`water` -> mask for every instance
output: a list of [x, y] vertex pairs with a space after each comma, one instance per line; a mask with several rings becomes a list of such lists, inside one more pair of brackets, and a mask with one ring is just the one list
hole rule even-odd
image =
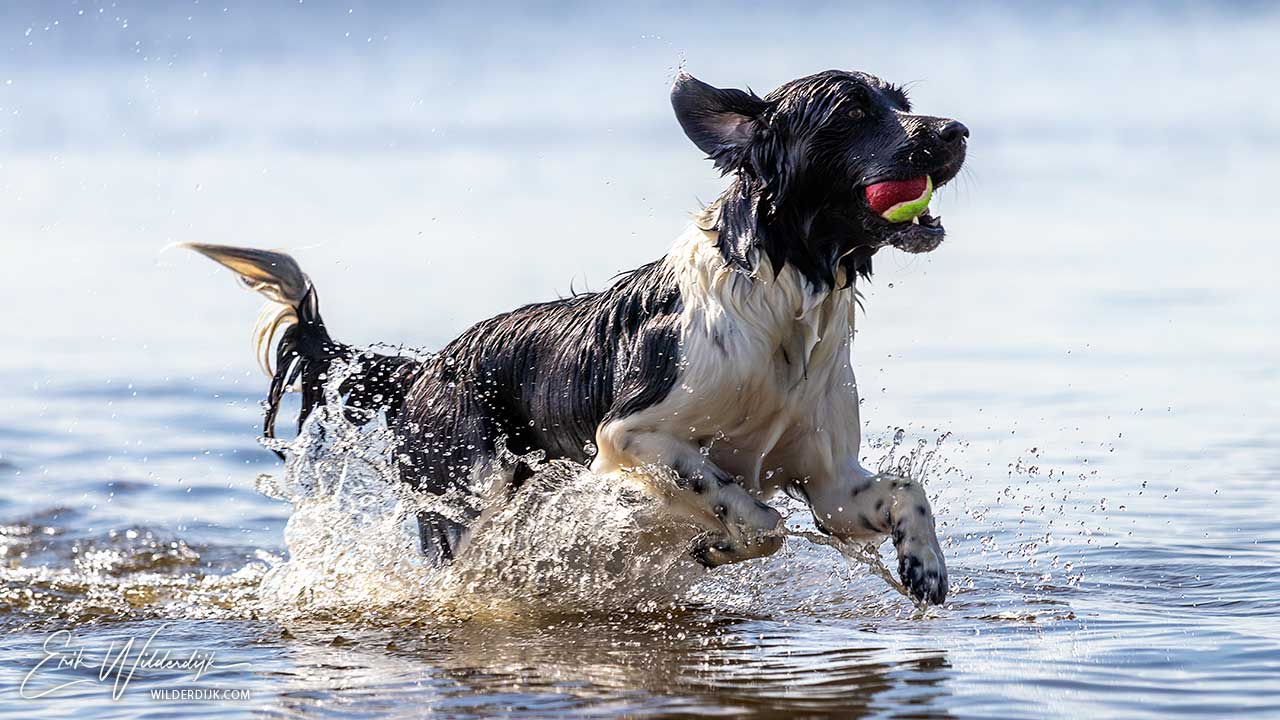
[[[1273, 42], [1280, 16], [1264, 5], [1031, 10], [935, 7], [910, 24], [879, 9], [818, 6], [793, 11], [662, 8], [648, 12], [564, 7], [536, 15], [512, 6], [483, 22], [458, 10], [307, 3], [296, 6], [8, 4], [0, 13], [0, 248], [0, 478], [0, 689], [0, 711], [14, 716], [317, 715], [815, 714], [1031, 717], [1280, 715], [1280, 489], [1280, 339], [1271, 171], [1280, 159]], [[710, 82], [767, 88], [797, 75], [842, 65], [909, 82], [918, 108], [961, 118], [973, 131], [968, 173], [935, 201], [950, 237], [930, 256], [880, 255], [855, 344], [868, 464], [922, 475], [934, 504], [954, 586], [945, 606], [922, 613], [866, 567], [802, 536], [813, 529], [799, 508], [786, 505], [793, 536], [777, 556], [705, 573], [643, 540], [645, 499], [562, 466], [548, 470], [546, 492], [487, 524], [486, 554], [442, 577], [418, 566], [398, 530], [413, 499], [378, 485], [376, 436], [291, 474], [256, 442], [264, 383], [246, 343], [258, 302], [208, 262], [158, 249], [180, 240], [288, 247], [317, 282], [337, 338], [435, 348], [471, 323], [519, 303], [568, 293], [660, 255], [693, 208], [721, 185], [669, 116], [664, 90], [679, 63]], [[187, 668], [140, 670], [117, 700], [93, 667], [38, 669], [33, 682], [86, 681], [33, 701], [18, 692], [52, 636], [97, 662], [112, 644], [150, 638], [174, 657], [212, 653], [216, 670], [194, 682]], [[248, 697], [153, 700], [155, 689], [237, 690]], [[582, 502], [602, 511], [583, 524]]]

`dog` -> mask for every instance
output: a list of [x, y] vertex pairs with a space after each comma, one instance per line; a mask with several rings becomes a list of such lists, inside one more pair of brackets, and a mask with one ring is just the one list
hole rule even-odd
[[[482, 321], [426, 360], [357, 350], [332, 339], [322, 319], [315, 287], [292, 258], [282, 253], [209, 244], [185, 244], [232, 270], [270, 300], [255, 330], [257, 354], [271, 379], [262, 431], [272, 438], [283, 392], [296, 385], [303, 395], [298, 426], [324, 398], [324, 382], [338, 362], [357, 368], [339, 388], [348, 412], [383, 413], [399, 439], [399, 472], [406, 483], [431, 494], [480, 493], [485, 478], [500, 475], [504, 492], [515, 493], [533, 472], [527, 463], [499, 460], [535, 452], [588, 465], [597, 474], [657, 466], [674, 471], [684, 506], [711, 530], [691, 542], [690, 555], [708, 567], [771, 554], [781, 546], [779, 512], [764, 502], [781, 491], [808, 504], [818, 530], [852, 542], [894, 541], [902, 582], [917, 601], [940, 604], [948, 591], [946, 567], [926, 492], [911, 478], [872, 474], [859, 464], [860, 408], [850, 359], [858, 280], [871, 277], [873, 255], [885, 246], [921, 253], [936, 248], [946, 234], [940, 221], [926, 212], [907, 222], [890, 222], [871, 209], [866, 190], [877, 183], [927, 177], [938, 188], [955, 178], [965, 159], [968, 129], [956, 120], [915, 114], [903, 89], [866, 73], [831, 70], [790, 81], [763, 98], [750, 91], [716, 88], [681, 71], [671, 88], [672, 109], [685, 134], [729, 180], [725, 192], [699, 212], [665, 257], [621, 275], [605, 290], [531, 305]], [[443, 564], [465, 550], [473, 507], [451, 517], [425, 512], [419, 518], [423, 553]]]

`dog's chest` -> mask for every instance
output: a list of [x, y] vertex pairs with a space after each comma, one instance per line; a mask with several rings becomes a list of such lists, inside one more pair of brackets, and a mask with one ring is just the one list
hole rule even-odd
[[842, 385], [852, 382], [849, 354], [854, 306], [852, 289], [813, 293], [793, 269], [785, 269], [775, 277], [749, 277], [725, 268], [717, 252], [693, 239], [692, 247], [677, 245], [683, 252], [675, 260], [682, 261], [681, 290], [683, 305], [680, 370], [671, 397], [662, 404], [668, 421], [683, 436], [710, 447], [721, 467], [749, 478], [758, 475], [760, 462], [792, 428], [812, 424], [833, 393], [845, 391]]

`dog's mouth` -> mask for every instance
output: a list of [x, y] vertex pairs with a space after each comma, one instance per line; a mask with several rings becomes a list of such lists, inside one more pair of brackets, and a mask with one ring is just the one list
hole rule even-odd
[[923, 253], [934, 250], [946, 236], [941, 217], [930, 214], [929, 205], [935, 187], [931, 176], [923, 175], [904, 179], [886, 179], [866, 184], [863, 189], [864, 203], [864, 227], [883, 245], [889, 245], [910, 253]]

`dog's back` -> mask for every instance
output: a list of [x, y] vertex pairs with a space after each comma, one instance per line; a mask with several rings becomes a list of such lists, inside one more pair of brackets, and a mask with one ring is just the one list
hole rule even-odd
[[284, 253], [228, 246], [190, 243], [184, 245], [235, 271], [244, 284], [269, 298], [253, 333], [256, 356], [272, 381], [265, 406], [264, 435], [273, 438], [282, 395], [295, 386], [302, 394], [298, 429], [323, 398], [338, 362], [345, 367], [338, 389], [347, 417], [360, 422], [382, 412], [402, 443], [397, 453], [401, 478], [416, 488], [433, 494], [460, 493], [461, 503], [451, 518], [433, 512], [419, 518], [424, 552], [441, 560], [451, 559], [479, 502], [468, 502], [468, 495], [479, 491], [514, 492], [528, 475], [527, 465], [502, 459], [538, 453], [544, 458], [591, 462], [590, 446], [598, 426], [610, 416], [623, 416], [660, 401], [674, 385], [679, 351], [680, 295], [660, 261], [626, 274], [605, 291], [527, 306], [476, 324], [432, 357], [420, 360], [359, 350], [333, 340], [320, 316], [318, 294], [294, 259]]

